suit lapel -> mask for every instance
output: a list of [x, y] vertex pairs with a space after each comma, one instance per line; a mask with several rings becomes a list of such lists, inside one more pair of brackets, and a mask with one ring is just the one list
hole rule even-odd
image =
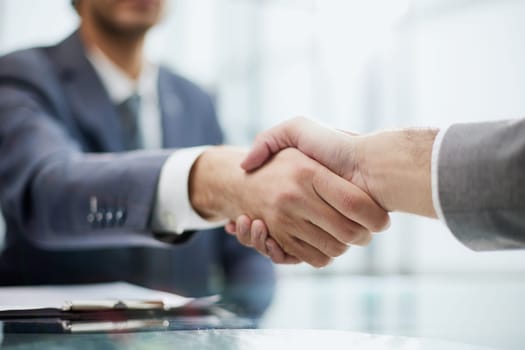
[[176, 87], [170, 79], [170, 75], [162, 66], [159, 70], [158, 88], [159, 94], [159, 102], [160, 106], [162, 123], [163, 145], [164, 148], [173, 148], [180, 147], [186, 138], [184, 135], [184, 117], [185, 109]]
[[90, 150], [104, 152], [123, 150], [122, 136], [116, 110], [93, 67], [86, 57], [85, 50], [78, 32], [75, 32], [57, 47], [57, 60], [63, 82], [65, 87], [64, 91], [70, 101], [74, 116], [87, 138]]

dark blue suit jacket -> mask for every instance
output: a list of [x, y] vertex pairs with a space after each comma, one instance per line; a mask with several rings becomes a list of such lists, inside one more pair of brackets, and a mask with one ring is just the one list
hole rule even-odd
[[[79, 35], [75, 33], [58, 45], [15, 52], [0, 59], [0, 200], [7, 227], [5, 248], [0, 257], [0, 284], [51, 284], [101, 282], [121, 280], [193, 296], [222, 292], [226, 301], [251, 314], [261, 313], [271, 300], [274, 284], [274, 272], [271, 263], [254, 251], [244, 248], [222, 230], [209, 230], [195, 233], [187, 242], [176, 244], [163, 243], [159, 238], [170, 239], [172, 235], [153, 235], [150, 224], [159, 172], [170, 151], [144, 152], [125, 152], [116, 110], [93, 68], [87, 59]], [[159, 75], [159, 91], [162, 117], [164, 148], [173, 148], [222, 143], [222, 135], [210, 97], [189, 81], [161, 67]], [[92, 197], [98, 198], [98, 209], [103, 214], [120, 212], [120, 217], [93, 223], [88, 220]]]

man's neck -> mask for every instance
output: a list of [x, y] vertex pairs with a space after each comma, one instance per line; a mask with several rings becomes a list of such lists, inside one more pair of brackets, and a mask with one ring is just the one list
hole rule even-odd
[[95, 47], [101, 51], [120, 68], [130, 76], [134, 80], [138, 79], [143, 67], [143, 59], [144, 35], [129, 37], [124, 37], [104, 32], [93, 26], [85, 25], [81, 25], [80, 30], [80, 34], [83, 41], [87, 48]]

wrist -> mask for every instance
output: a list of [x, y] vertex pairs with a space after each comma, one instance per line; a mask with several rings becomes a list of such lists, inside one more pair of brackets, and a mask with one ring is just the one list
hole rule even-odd
[[382, 207], [389, 211], [398, 211], [411, 213], [429, 217], [435, 217], [435, 212], [432, 201], [431, 178], [431, 157], [433, 144], [438, 131], [434, 129], [407, 129], [381, 132], [365, 136], [360, 140], [359, 165], [359, 172], [367, 185], [369, 191]]
[[204, 218], [211, 221], [229, 218], [233, 218], [238, 211], [233, 207], [236, 190], [236, 186], [242, 179], [244, 172], [240, 167], [240, 163], [245, 156], [245, 152], [237, 148], [225, 146], [217, 146], [209, 149], [202, 153], [200, 157], [196, 160], [190, 172], [189, 181], [189, 197], [191, 205], [198, 214]]

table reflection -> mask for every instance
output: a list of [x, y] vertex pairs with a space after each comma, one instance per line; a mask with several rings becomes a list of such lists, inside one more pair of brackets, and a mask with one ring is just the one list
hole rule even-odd
[[60, 335], [39, 335], [5, 334], [2, 349], [43, 349], [47, 348], [60, 349], [72, 348], [77, 349], [158, 349], [243, 350], [294, 349], [309, 350], [329, 349], [334, 350], [342, 349], [349, 350], [412, 350], [417, 349], [434, 350], [479, 350], [488, 349], [469, 345], [436, 340], [377, 335], [339, 331], [305, 330], [195, 330], [191, 331], [152, 332], [121, 334]]
[[[412, 276], [390, 277], [329, 276], [315, 277], [307, 276], [281, 277], [275, 300], [269, 311], [259, 325], [264, 330], [238, 331], [231, 330], [252, 328], [237, 322], [227, 325], [209, 318], [206, 326], [193, 321], [185, 324], [173, 319], [167, 327], [165, 322], [152, 322], [146, 333], [115, 334], [65, 335], [53, 334], [43, 335], [3, 334], [3, 348], [14, 349], [69, 348], [117, 348], [178, 349], [268, 349], [308, 349], [323, 346], [328, 350], [337, 349], [479, 349], [475, 347], [459, 344], [469, 344], [491, 348], [522, 349], [525, 339], [522, 320], [525, 309], [525, 279], [520, 275], [485, 275], [479, 276], [450, 276], [416, 277]], [[410, 337], [406, 338], [380, 336], [369, 336], [365, 334], [385, 334]], [[202, 328], [225, 329], [203, 331]]]

